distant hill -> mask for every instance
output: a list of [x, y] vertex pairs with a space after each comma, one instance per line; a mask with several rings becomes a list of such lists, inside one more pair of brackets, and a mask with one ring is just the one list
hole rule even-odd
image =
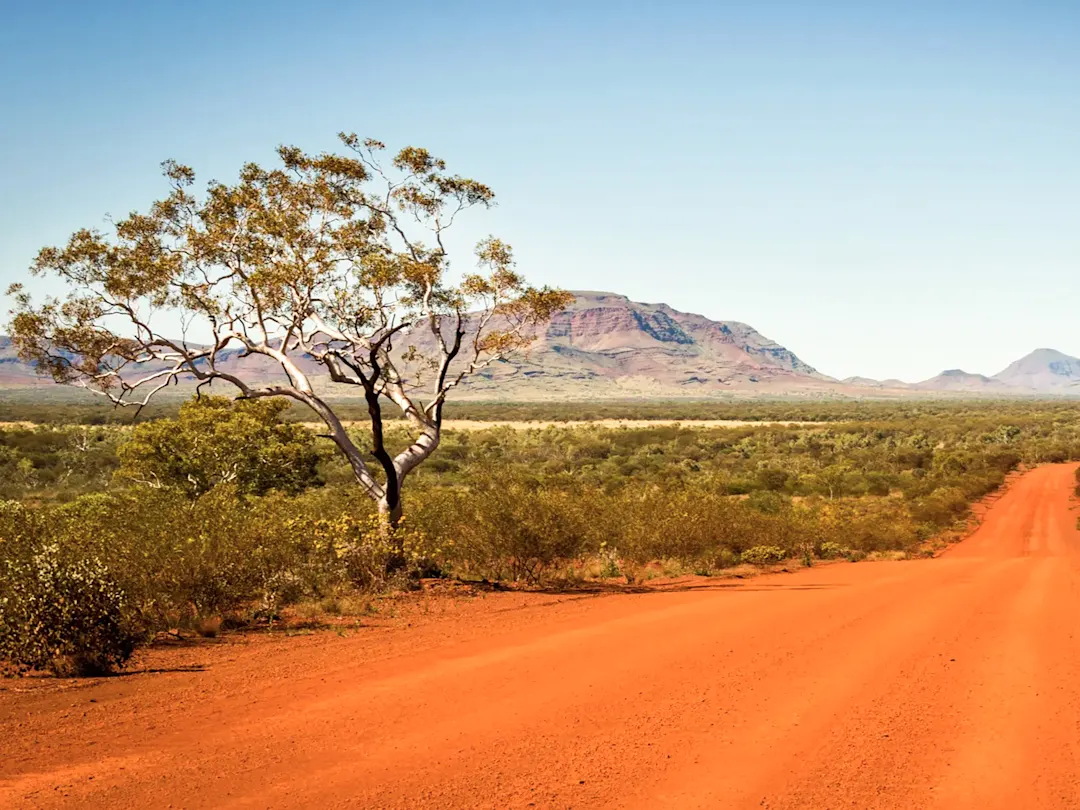
[[44, 380], [37, 375], [32, 368], [19, 359], [10, 338], [6, 336], [0, 336], [0, 388], [30, 386], [48, 384], [52, 381]]
[[913, 389], [930, 392], [960, 392], [976, 394], [1025, 395], [1080, 395], [1080, 360], [1056, 350], [1043, 348], [1036, 350], [1009, 365], [1006, 369], [990, 377], [954, 369], [945, 371], [933, 378], [910, 386]]
[[845, 385], [817, 371], [787, 348], [766, 337], [748, 325], [733, 321], [715, 321], [700, 315], [681, 312], [666, 305], [633, 302], [625, 296], [607, 292], [575, 291], [575, 301], [539, 330], [527, 350], [510, 361], [498, 364], [469, 387], [473, 396], [505, 399], [571, 396], [629, 397], [640, 396], [708, 397], [729, 392], [784, 394], [789, 393], [825, 393]]
[[1046, 393], [1080, 393], [1080, 360], [1053, 349], [1041, 348], [1014, 362], [993, 378], [1011, 387]]
[[843, 384], [859, 388], [905, 390], [911, 388], [911, 384], [895, 379], [878, 380], [860, 376], [847, 377], [841, 381]]
[[[515, 401], [564, 399], [703, 398], [730, 396], [777, 396], [844, 397], [1080, 395], [1080, 360], [1051, 349], [1038, 349], [992, 377], [952, 369], [919, 383], [852, 377], [840, 381], [822, 373], [788, 349], [741, 322], [713, 320], [701, 315], [682, 312], [663, 304], [638, 303], [614, 292], [578, 291], [572, 304], [534, 331], [529, 348], [509, 360], [492, 365], [458, 392], [463, 399]], [[9, 339], [0, 335], [0, 390], [38, 386], [42, 396], [59, 392], [15, 356]], [[281, 375], [280, 367], [263, 357], [247, 356], [236, 350], [219, 355], [218, 367], [266, 382]], [[422, 351], [435, 341], [426, 329], [417, 329], [399, 340], [399, 351], [413, 343]], [[334, 396], [357, 396], [358, 390], [333, 386]], [[170, 392], [182, 393], [191, 387], [184, 385]], [[315, 365], [300, 358], [301, 367]]]
[[958, 369], [950, 369], [942, 372], [938, 375], [928, 380], [909, 386], [913, 390], [937, 392], [960, 392], [981, 394], [990, 393], [1008, 393], [1009, 386], [999, 380], [979, 374], [974, 374]]

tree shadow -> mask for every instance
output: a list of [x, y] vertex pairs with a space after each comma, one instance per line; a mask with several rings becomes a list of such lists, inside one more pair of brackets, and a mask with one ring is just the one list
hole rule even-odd
[[179, 665], [168, 667], [157, 667], [135, 668], [127, 669], [101, 676], [94, 676], [100, 678], [107, 679], [122, 678], [142, 675], [157, 674], [167, 674], [201, 672], [207, 671], [208, 667], [203, 664], [190, 664], [186, 665]]

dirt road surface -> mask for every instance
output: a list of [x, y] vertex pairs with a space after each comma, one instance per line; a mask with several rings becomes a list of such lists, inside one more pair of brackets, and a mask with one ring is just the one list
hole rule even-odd
[[990, 509], [977, 533], [936, 560], [829, 565], [741, 582], [706, 581], [685, 590], [588, 598], [491, 596], [469, 607], [396, 632], [340, 638], [326, 633], [261, 645], [223, 645], [204, 671], [145, 672], [79, 687], [0, 692], [0, 807], [632, 808], [1080, 808], [1080, 540], [1071, 498], [1073, 467], [1049, 465], [1022, 476]]

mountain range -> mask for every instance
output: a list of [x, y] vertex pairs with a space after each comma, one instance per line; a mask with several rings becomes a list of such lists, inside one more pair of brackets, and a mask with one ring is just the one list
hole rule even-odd
[[[989, 396], [1080, 396], [1080, 360], [1052, 349], [1037, 349], [991, 377], [951, 368], [930, 379], [916, 383], [855, 377], [839, 380], [823, 374], [789, 350], [745, 324], [733, 321], [715, 321], [700, 315], [681, 312], [666, 305], [633, 302], [625, 296], [606, 292], [580, 291], [571, 304], [534, 332], [528, 349], [507, 361], [496, 363], [474, 378], [460, 393], [473, 400], [523, 400], [643, 398], [708, 398], [728, 396], [883, 397], [950, 395]], [[14, 353], [10, 340], [0, 336], [0, 390], [45, 385]], [[276, 370], [260, 358], [244, 358], [237, 352], [225, 361], [254, 376], [273, 375]], [[424, 333], [418, 332], [416, 341], [423, 350]]]

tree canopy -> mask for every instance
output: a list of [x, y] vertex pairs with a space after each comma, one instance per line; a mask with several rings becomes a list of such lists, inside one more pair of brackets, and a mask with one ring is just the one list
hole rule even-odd
[[[83, 228], [63, 246], [40, 250], [31, 271], [61, 279], [68, 293], [36, 304], [19, 284], [10, 331], [22, 357], [59, 382], [84, 386], [120, 404], [143, 405], [170, 385], [186, 381], [231, 385], [242, 398], [286, 397], [309, 406], [327, 424], [329, 434], [348, 459], [358, 483], [390, 515], [400, 514], [400, 487], [407, 475], [438, 447], [445, 397], [468, 377], [529, 343], [536, 327], [570, 300], [564, 291], [529, 286], [515, 268], [511, 246], [492, 236], [476, 245], [476, 270], [452, 278], [445, 234], [465, 210], [492, 206], [495, 193], [481, 182], [448, 172], [445, 162], [421, 148], [405, 147], [386, 162], [383, 143], [342, 133], [343, 153], [309, 154], [291, 145], [278, 148], [279, 167], [245, 164], [236, 183], [211, 182], [200, 196], [192, 168], [168, 160], [162, 166], [171, 191], [147, 209], [114, 222], [110, 234]], [[327, 397], [336, 388], [353, 388], [364, 394], [371, 420], [371, 455], [356, 447]], [[412, 442], [394, 456], [384, 447], [382, 408], [387, 399], [404, 413], [414, 430]]]

